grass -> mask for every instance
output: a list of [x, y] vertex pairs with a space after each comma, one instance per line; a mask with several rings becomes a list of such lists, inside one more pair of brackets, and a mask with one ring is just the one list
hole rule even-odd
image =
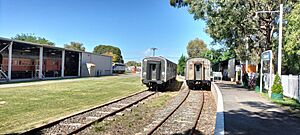
[[290, 98], [286, 97], [283, 98], [283, 100], [278, 100], [269, 98], [268, 94], [269, 93], [265, 92], [263, 93], [262, 94], [262, 95], [270, 100], [275, 103], [283, 107], [287, 107], [289, 111], [290, 110], [293, 114], [294, 112], [299, 118], [300, 116], [300, 103], [295, 99]]
[[142, 86], [138, 77], [127, 78], [115, 77], [102, 77], [105, 79], [75, 81], [73, 82], [65, 82], [28, 86], [24, 87], [6, 88], [0, 89], [0, 134], [16, 132], [18, 131], [27, 129], [70, 114], [75, 112], [95, 106], [130, 94], [146, 88]]

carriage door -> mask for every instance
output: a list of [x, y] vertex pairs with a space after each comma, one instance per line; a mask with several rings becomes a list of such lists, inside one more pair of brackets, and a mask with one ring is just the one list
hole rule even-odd
[[194, 71], [195, 75], [194, 76], [195, 78], [193, 79], [198, 80], [202, 80], [202, 64], [195, 64], [194, 67]]
[[150, 72], [149, 75], [149, 80], [160, 80], [160, 62], [154, 62], [156, 63], [152, 62], [154, 63], [151, 62], [149, 65], [148, 72]]

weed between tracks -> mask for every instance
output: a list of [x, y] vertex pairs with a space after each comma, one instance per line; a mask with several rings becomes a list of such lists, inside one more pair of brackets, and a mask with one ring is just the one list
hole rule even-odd
[[166, 92], [164, 93], [159, 93], [159, 96], [155, 95], [148, 101], [144, 104], [141, 104], [137, 107], [132, 108], [132, 112], [126, 112], [125, 111], [124, 116], [115, 116], [113, 121], [110, 121], [106, 120], [102, 122], [95, 124], [89, 132], [89, 134], [134, 134], [143, 130], [144, 127], [152, 121], [152, 118], [155, 112], [156, 111], [164, 107], [172, 97], [173, 97], [179, 92]]

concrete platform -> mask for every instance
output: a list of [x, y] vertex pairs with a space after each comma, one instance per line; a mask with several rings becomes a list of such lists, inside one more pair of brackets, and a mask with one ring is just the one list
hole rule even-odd
[[231, 82], [222, 81], [224, 82], [215, 82], [219, 88], [223, 96], [224, 110], [224, 116], [225, 134], [235, 134], [268, 135], [266, 134], [279, 135], [300, 135], [300, 118], [294, 116], [277, 105], [269, 101], [254, 91], [250, 91], [246, 89], [237, 87], [238, 86]]

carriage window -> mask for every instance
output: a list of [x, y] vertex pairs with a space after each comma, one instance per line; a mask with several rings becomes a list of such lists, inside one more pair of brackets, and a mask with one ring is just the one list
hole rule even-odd
[[200, 65], [196, 65], [196, 70], [199, 71], [200, 69]]
[[152, 70], [155, 71], [156, 67], [157, 66], [152, 66]]

